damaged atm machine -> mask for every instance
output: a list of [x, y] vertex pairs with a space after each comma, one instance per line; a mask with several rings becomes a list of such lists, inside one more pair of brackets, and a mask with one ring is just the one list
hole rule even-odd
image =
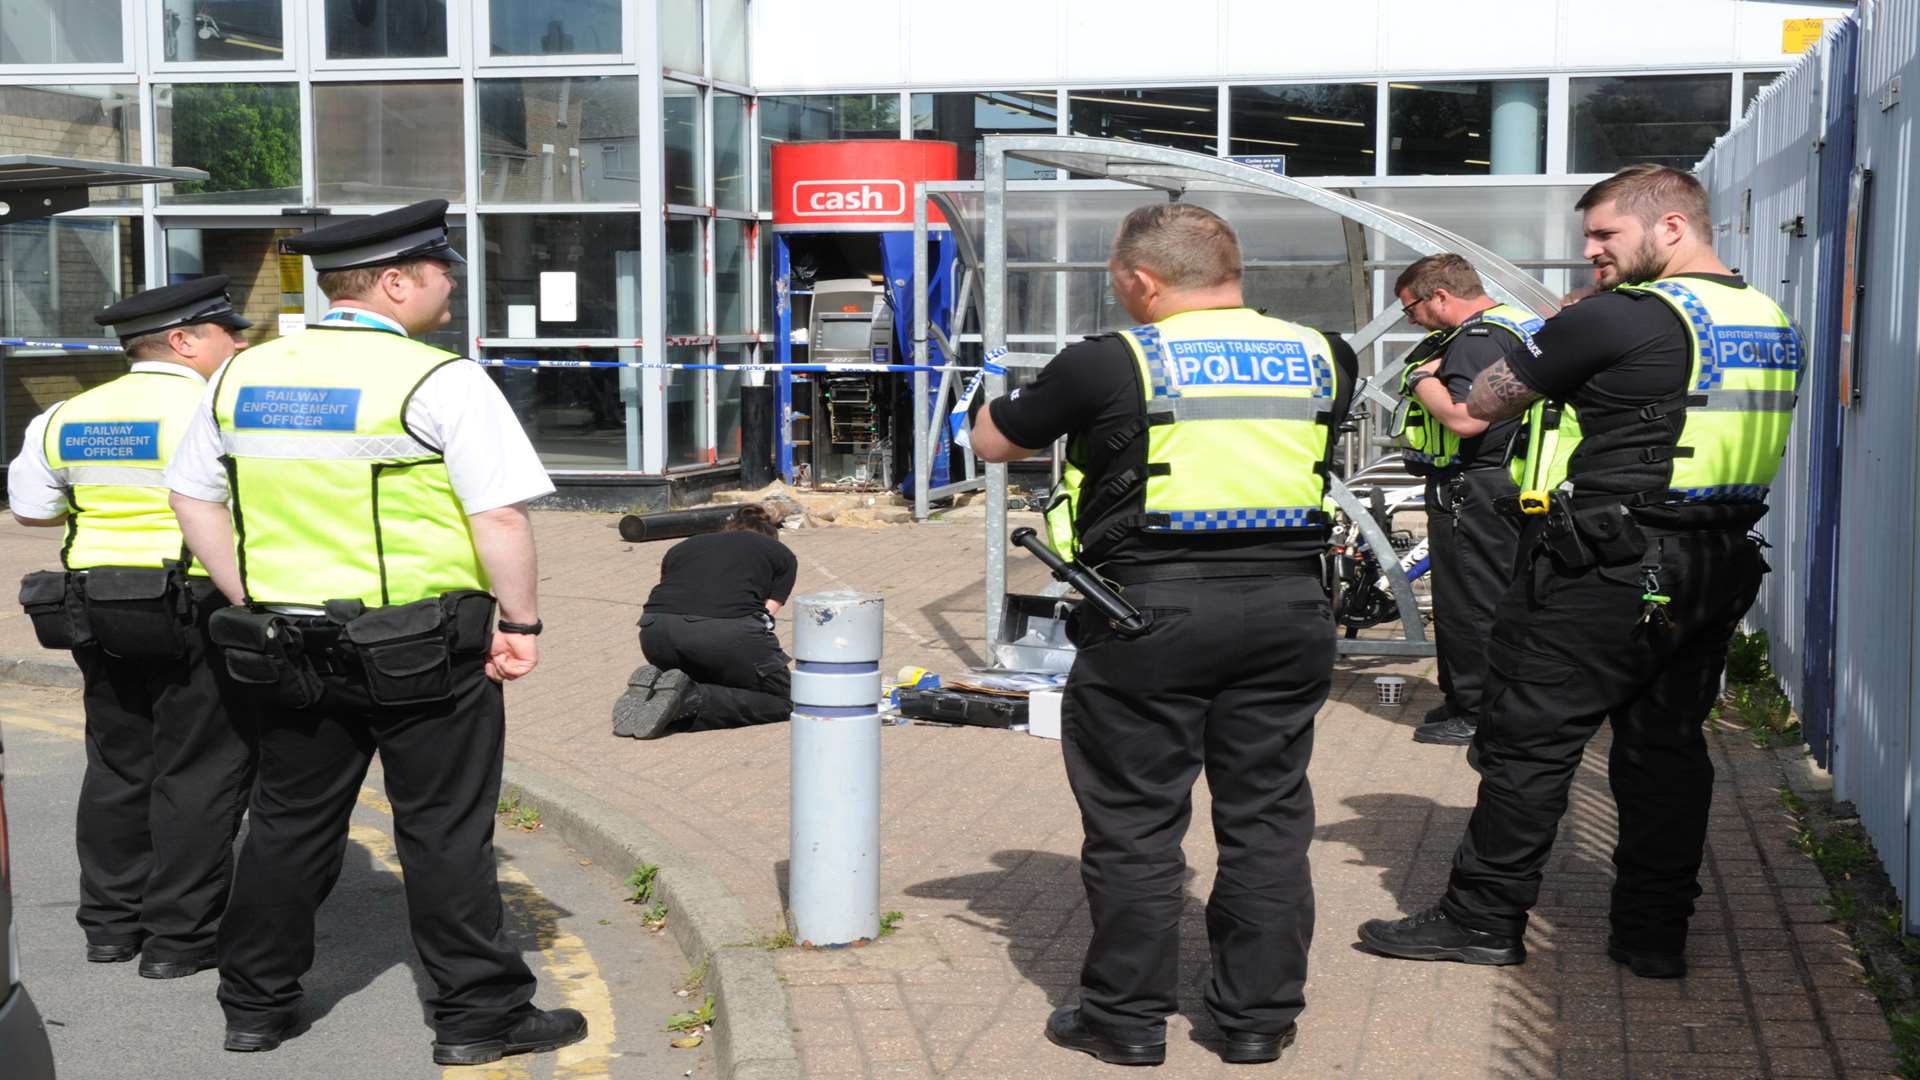
[[[891, 369], [911, 362], [914, 319], [914, 186], [923, 181], [952, 181], [958, 152], [953, 143], [922, 141], [785, 142], [772, 147], [773, 224], [772, 267], [777, 371], [775, 447], [781, 478], [801, 488], [910, 492], [914, 465], [914, 409], [932, 410], [932, 394], [916, 397], [912, 372]], [[952, 363], [942, 346], [952, 319], [955, 246], [944, 220], [929, 223], [924, 257], [929, 280], [927, 320], [936, 336], [928, 352], [932, 366]], [[954, 450], [945, 441], [935, 450], [933, 468], [944, 483]]]

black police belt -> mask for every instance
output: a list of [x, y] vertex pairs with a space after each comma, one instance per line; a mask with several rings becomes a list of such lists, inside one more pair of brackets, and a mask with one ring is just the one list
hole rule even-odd
[[228, 672], [237, 682], [265, 690], [276, 703], [289, 708], [306, 708], [318, 703], [325, 691], [320, 675], [343, 676], [362, 686], [375, 705], [397, 706], [425, 704], [449, 699], [456, 690], [452, 669], [453, 659], [484, 656], [491, 640], [495, 598], [481, 590], [460, 590], [406, 604], [367, 609], [359, 600], [329, 600], [320, 615], [285, 614], [253, 605], [221, 609], [209, 621], [209, 637], [224, 651]]
[[1318, 577], [1321, 573], [1319, 556], [1305, 556], [1293, 559], [1248, 561], [1193, 561], [1158, 563], [1107, 565], [1101, 567], [1099, 573], [1103, 577], [1119, 585], [1135, 585], [1155, 582], [1236, 578], [1266, 578], [1303, 575]]
[[177, 659], [185, 655], [196, 609], [194, 590], [189, 587], [184, 564], [170, 561], [162, 567], [100, 566], [78, 571], [38, 571], [23, 577], [19, 597], [41, 644], [46, 648], [69, 649], [97, 646], [112, 656], [135, 660]]

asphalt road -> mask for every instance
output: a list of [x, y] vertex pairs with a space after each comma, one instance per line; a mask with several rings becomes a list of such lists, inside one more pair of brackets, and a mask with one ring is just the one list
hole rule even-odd
[[499, 828], [496, 846], [509, 926], [540, 982], [536, 1005], [579, 1008], [590, 1020], [587, 1041], [553, 1054], [509, 1058], [489, 1066], [443, 1069], [430, 1063], [431, 1029], [419, 997], [426, 978], [411, 947], [390, 815], [377, 768], [361, 792], [340, 881], [318, 915], [317, 961], [306, 979], [302, 1017], [311, 1028], [270, 1054], [225, 1053], [215, 971], [169, 982], [140, 979], [133, 964], [86, 964], [81, 932], [73, 920], [79, 877], [72, 839], [75, 802], [84, 763], [79, 692], [0, 686], [0, 726], [6, 739], [6, 789], [23, 978], [46, 1019], [62, 1080], [221, 1080], [225, 1078], [371, 1078], [457, 1080], [615, 1077], [654, 1080], [717, 1076], [711, 1047], [672, 1049], [664, 1021], [705, 995], [676, 996], [688, 966], [669, 936], [646, 931], [635, 906], [624, 903], [615, 868], [594, 867], [548, 834]]

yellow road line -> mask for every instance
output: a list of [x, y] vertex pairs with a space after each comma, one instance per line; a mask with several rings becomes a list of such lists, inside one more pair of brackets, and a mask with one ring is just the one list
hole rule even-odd
[[[510, 864], [500, 864], [496, 870], [501, 881], [517, 895], [505, 898], [529, 923], [546, 928], [541, 945], [545, 959], [542, 981], [560, 991], [565, 1006], [579, 1010], [588, 1022], [589, 1036], [581, 1042], [559, 1050], [555, 1058], [554, 1080], [601, 1080], [608, 1077], [616, 1026], [610, 992], [588, 947], [579, 937], [561, 925], [562, 912], [550, 902], [526, 874]], [[360, 803], [390, 818], [393, 809], [388, 801], [370, 788], [363, 787], [358, 795]], [[450, 1067], [445, 1073], [447, 1080], [483, 1077], [493, 1080], [497, 1074]], [[384, 834], [376, 833], [390, 855], [392, 848]], [[514, 1059], [505, 1059], [492, 1068], [515, 1065]], [[523, 1074], [498, 1073], [500, 1080]], [[388, 864], [398, 873], [397, 861]]]
[[[525, 1059], [507, 1058], [495, 1063], [479, 1067], [449, 1066], [443, 1069], [444, 1080], [530, 1080], [531, 1075], [526, 1066]], [[374, 828], [356, 825], [350, 826], [349, 839], [364, 848], [372, 858], [397, 877], [404, 876], [393, 841], [386, 833]], [[369, 798], [385, 803], [365, 788], [361, 792], [361, 803], [371, 805]]]
[[6, 712], [0, 714], [0, 727], [9, 728], [22, 728], [70, 739], [78, 740], [84, 738], [84, 726], [75, 724], [47, 720], [40, 717], [26, 714]]

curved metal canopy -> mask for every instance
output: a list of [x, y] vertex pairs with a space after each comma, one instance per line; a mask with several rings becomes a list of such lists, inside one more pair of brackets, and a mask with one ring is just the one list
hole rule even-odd
[[[1542, 282], [1480, 244], [1419, 218], [1230, 160], [1164, 147], [1085, 136], [989, 136], [983, 140], [984, 181], [978, 202], [946, 192], [923, 192], [939, 204], [958, 239], [963, 259], [984, 286], [980, 297], [982, 341], [987, 350], [1004, 350], [1007, 343], [1006, 301], [1008, 277], [1007, 158], [1053, 167], [1074, 175], [1164, 191], [1176, 199], [1199, 193], [1289, 199], [1315, 207], [1395, 241], [1419, 255], [1453, 252], [1467, 258], [1495, 298], [1547, 317], [1559, 308], [1558, 298]], [[1408, 583], [1387, 537], [1337, 477], [1331, 493], [1361, 530], [1393, 586], [1404, 632], [1400, 642], [1343, 642], [1343, 651], [1425, 654], [1431, 652]], [[987, 467], [987, 655], [995, 657], [1005, 600], [1006, 568], [1006, 466]], [[1403, 314], [1393, 304], [1352, 335], [1355, 346], [1361, 348], [1402, 321]], [[1005, 375], [987, 375], [988, 395], [1005, 393]], [[1362, 386], [1369, 398], [1391, 406], [1395, 400], [1376, 386]]]

